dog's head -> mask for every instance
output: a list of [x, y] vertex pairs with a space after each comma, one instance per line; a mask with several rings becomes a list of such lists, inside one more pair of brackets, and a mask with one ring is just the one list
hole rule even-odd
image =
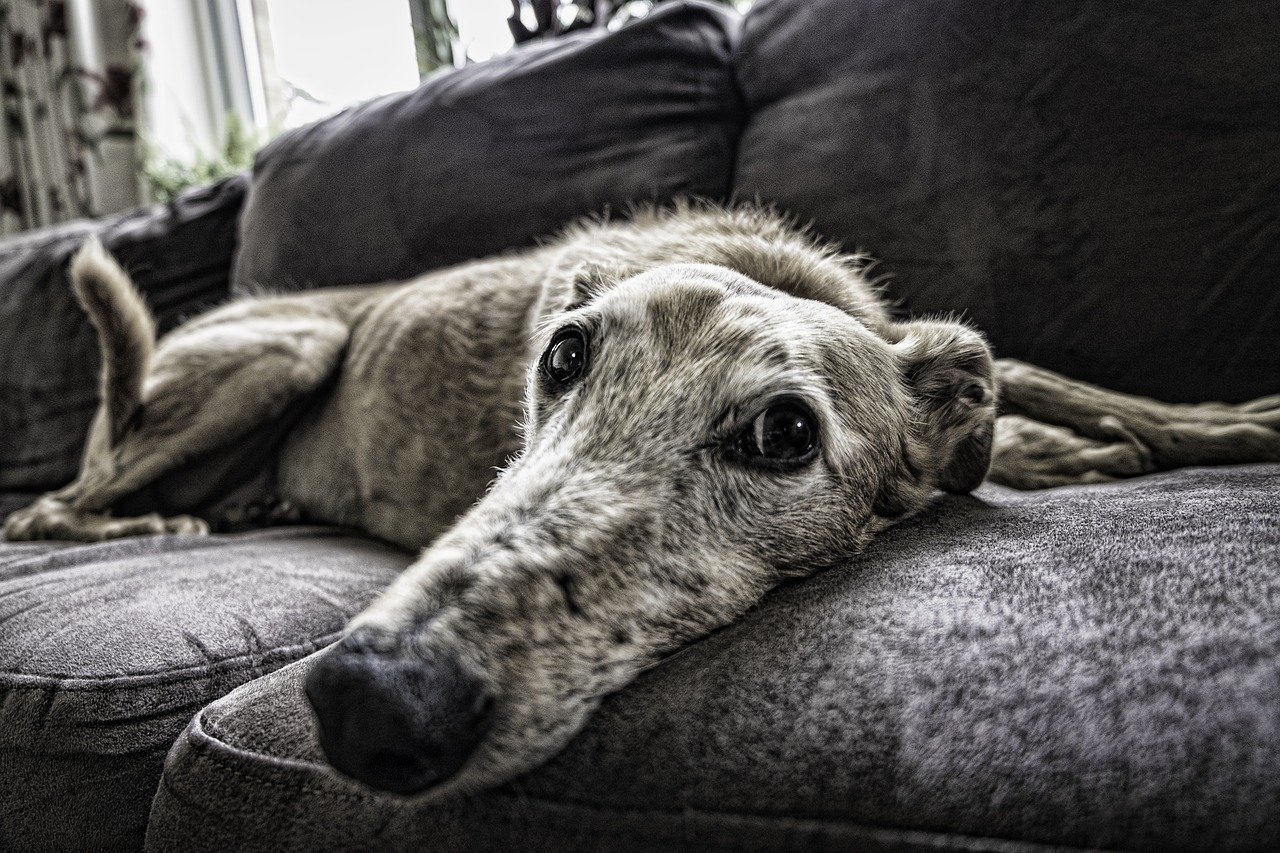
[[620, 279], [587, 269], [564, 292], [547, 295], [528, 377], [523, 451], [498, 477], [487, 495], [353, 622], [349, 636], [318, 662], [306, 685], [319, 719], [322, 745], [333, 766], [377, 788], [435, 796], [502, 783], [550, 758], [577, 732], [599, 700], [664, 655], [740, 616], [781, 580], [840, 563], [859, 551], [875, 532], [921, 508], [935, 488], [966, 492], [980, 483], [989, 464], [994, 404], [990, 354], [980, 335], [955, 323], [928, 322], [891, 325], [875, 331], [831, 304], [792, 297], [721, 267], [679, 264]]

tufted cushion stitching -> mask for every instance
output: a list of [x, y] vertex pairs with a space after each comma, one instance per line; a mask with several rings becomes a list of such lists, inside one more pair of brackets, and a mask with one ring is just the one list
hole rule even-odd
[[0, 688], [15, 690], [40, 690], [52, 688], [62, 691], [79, 691], [104, 692], [190, 680], [195, 681], [205, 674], [218, 673], [235, 670], [240, 663], [247, 661], [251, 664], [240, 669], [257, 669], [263, 661], [279, 656], [287, 657], [286, 663], [299, 659], [334, 642], [343, 634], [341, 630], [312, 640], [259, 653], [240, 655], [221, 659], [210, 664], [150, 673], [113, 675], [90, 679], [55, 674], [35, 675], [12, 673], [0, 673]]
[[[77, 569], [122, 559], [133, 561], [144, 557], [191, 552], [226, 546], [228, 540], [221, 536], [197, 536], [166, 534], [149, 536], [145, 540], [136, 537], [104, 542], [82, 543], [68, 543], [62, 547], [8, 560], [0, 559], [6, 573], [1, 583], [31, 574]], [[303, 536], [310, 538], [331, 538], [351, 536], [351, 531], [336, 527], [308, 525], [304, 527], [285, 527], [265, 528], [246, 535], [241, 541], [286, 541]], [[131, 552], [124, 558], [113, 556], [114, 546], [131, 548], [144, 541], [149, 548], [143, 553]], [[61, 558], [77, 556], [81, 551], [97, 551], [101, 554], [91, 562], [67, 561]], [[43, 561], [53, 562], [44, 568], [36, 566], [32, 572], [18, 573], [28, 565]], [[6, 544], [0, 538], [0, 545]]]

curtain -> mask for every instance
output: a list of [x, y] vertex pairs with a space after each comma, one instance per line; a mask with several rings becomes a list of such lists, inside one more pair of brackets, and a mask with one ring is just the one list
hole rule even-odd
[[141, 8], [128, 0], [0, 0], [0, 100], [3, 106], [3, 122], [0, 126], [0, 235], [79, 218], [96, 216], [136, 206], [141, 200], [137, 122]]

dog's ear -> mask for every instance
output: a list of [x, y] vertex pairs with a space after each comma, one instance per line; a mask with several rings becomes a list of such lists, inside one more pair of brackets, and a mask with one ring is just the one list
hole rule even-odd
[[584, 304], [606, 290], [619, 281], [628, 277], [632, 272], [620, 264], [594, 261], [583, 261], [575, 266], [571, 278], [571, 289], [568, 305], [562, 310], [571, 310]]
[[545, 277], [531, 316], [531, 330], [548, 317], [579, 307], [632, 273], [619, 265], [588, 260], [574, 261], [563, 259], [552, 266]]
[[626, 271], [611, 264], [563, 258], [554, 264], [544, 277], [530, 316], [530, 334], [547, 318], [579, 307], [626, 276]]
[[921, 441], [927, 449], [938, 488], [951, 493], [968, 493], [980, 485], [990, 468], [996, 413], [996, 398], [991, 350], [981, 334], [959, 323], [936, 321], [918, 321], [891, 325], [889, 335], [899, 360], [903, 378], [917, 408]]

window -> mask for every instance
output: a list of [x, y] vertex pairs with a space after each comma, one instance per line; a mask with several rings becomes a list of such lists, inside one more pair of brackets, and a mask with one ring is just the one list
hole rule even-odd
[[349, 0], [253, 0], [257, 9], [257, 45], [270, 131], [301, 126], [375, 96], [414, 88], [420, 82], [409, 3], [404, 0], [361, 0], [358, 15]]
[[[152, 155], [172, 164], [214, 160], [253, 147], [237, 134], [260, 143], [276, 133], [320, 119], [369, 98], [415, 87], [423, 74], [448, 61], [458, 64], [483, 61], [511, 49], [514, 39], [507, 20], [514, 8], [510, 0], [289, 0], [158, 0], [147, 4], [143, 25], [148, 125], [145, 134]], [[580, 0], [555, 0], [559, 29], [573, 29], [596, 9], [612, 9], [611, 27], [649, 12], [654, 0], [609, 0], [603, 3]], [[524, 0], [522, 20], [527, 27], [537, 27], [532, 4], [547, 0]], [[192, 177], [195, 182], [215, 176], [217, 162]], [[744, 10], [750, 0], [720, 0]], [[228, 163], [228, 172], [244, 165]]]

